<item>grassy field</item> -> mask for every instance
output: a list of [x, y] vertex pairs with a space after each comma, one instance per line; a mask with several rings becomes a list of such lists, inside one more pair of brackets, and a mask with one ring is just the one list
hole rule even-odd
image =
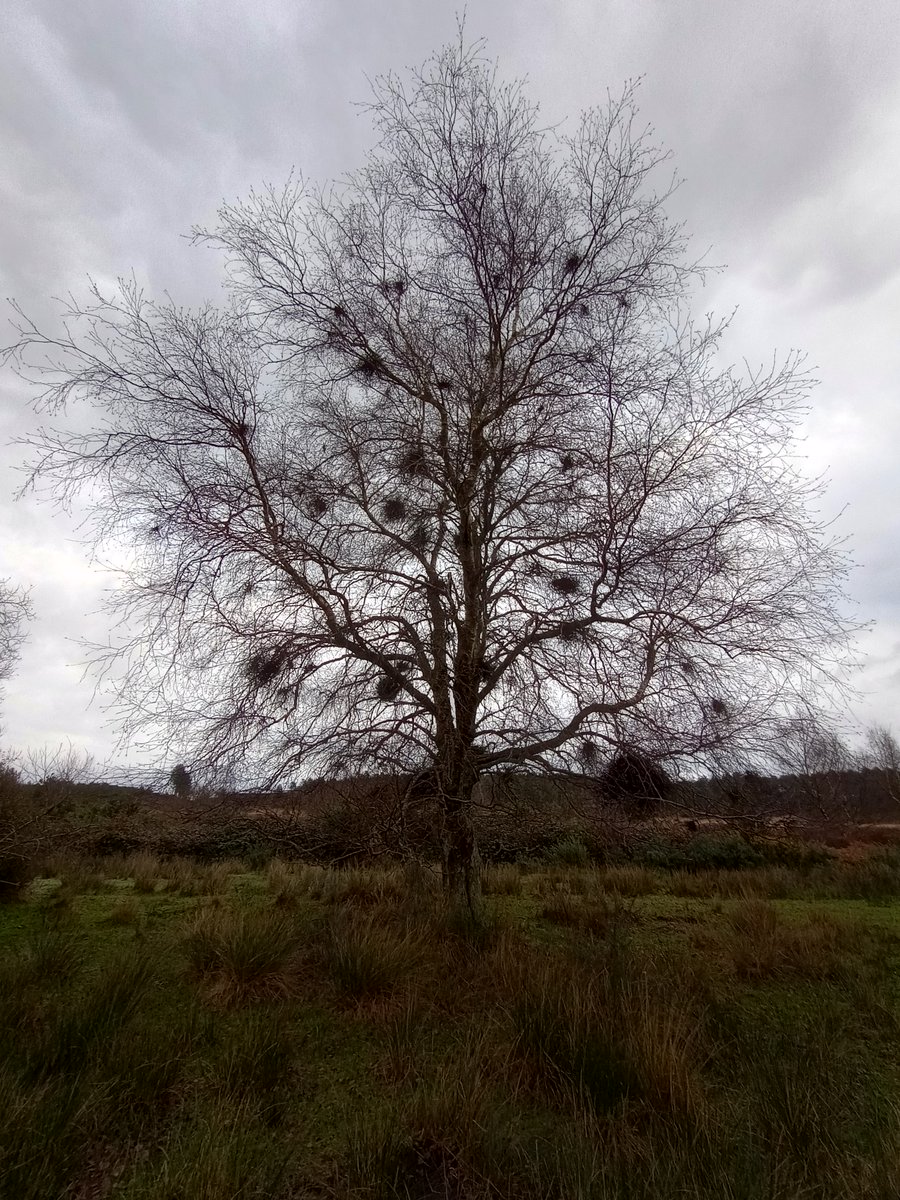
[[227, 1200], [232, 1197], [544, 1197], [895, 1198], [900, 1194], [900, 906], [896, 863], [875, 861], [828, 870], [661, 871], [642, 867], [497, 867], [486, 870], [487, 914], [480, 926], [442, 908], [434, 879], [426, 868], [336, 871], [273, 862], [264, 873], [247, 873], [240, 864], [163, 863], [146, 855], [91, 864], [60, 861], [57, 878], [36, 880], [25, 902], [0, 907], [0, 1195], [18, 1200]]

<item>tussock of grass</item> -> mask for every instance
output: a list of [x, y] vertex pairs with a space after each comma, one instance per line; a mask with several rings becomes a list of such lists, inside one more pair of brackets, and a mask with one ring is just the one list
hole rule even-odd
[[412, 997], [408, 997], [405, 1004], [391, 1015], [384, 1028], [384, 1041], [387, 1077], [394, 1083], [401, 1083], [420, 1078], [426, 1047], [426, 1036], [423, 1024], [424, 1010]]
[[139, 1168], [117, 1194], [124, 1200], [223, 1200], [226, 1196], [258, 1200], [279, 1195], [289, 1164], [290, 1150], [276, 1143], [256, 1115], [252, 1105], [220, 1102], [197, 1114], [194, 1120], [179, 1125], [165, 1143], [163, 1155], [155, 1157]]
[[517, 895], [521, 894], [523, 886], [522, 874], [518, 867], [514, 865], [491, 866], [484, 870], [482, 877], [482, 887], [485, 895]]
[[645, 867], [632, 865], [605, 868], [599, 875], [598, 882], [602, 889], [615, 895], [627, 897], [637, 897], [651, 894], [659, 890], [659, 881], [656, 875]]
[[552, 923], [592, 934], [603, 935], [609, 932], [614, 926], [633, 919], [633, 915], [622, 903], [619, 894], [614, 894], [609, 898], [602, 896], [592, 900], [582, 899], [562, 891], [546, 901], [541, 910], [541, 916]]
[[44, 857], [36, 876], [45, 879], [58, 879], [71, 895], [97, 891], [105, 886], [105, 873], [90, 859], [86, 859], [75, 851], [58, 848]]
[[[855, 1195], [895, 1195], [900, 1128], [895, 1105], [884, 1090], [884, 1077], [874, 1076], [845, 1043], [842, 1016], [823, 994], [786, 1029], [770, 1028], [764, 1039], [751, 1027], [741, 1032], [736, 1067], [746, 1101], [758, 1120], [759, 1136], [777, 1151], [780, 1170], [795, 1189], [788, 1194]], [[876, 1179], [893, 1184], [881, 1192], [873, 1185]]]
[[371, 915], [342, 914], [331, 921], [323, 949], [324, 962], [340, 992], [347, 997], [356, 1000], [389, 991], [409, 976], [423, 960], [422, 944], [412, 933], [395, 930], [376, 922]]
[[226, 893], [231, 885], [233, 875], [243, 872], [243, 864], [236, 860], [225, 860], [218, 862], [204, 864], [196, 875], [196, 895], [220, 895]]
[[564, 1104], [574, 1102], [596, 1113], [611, 1112], [627, 1101], [638, 1101], [669, 1111], [685, 1111], [694, 1106], [699, 1088], [697, 1070], [701, 1022], [691, 996], [667, 999], [646, 968], [636, 969], [611, 958], [600, 971], [561, 970], [559, 963], [551, 959], [531, 966], [523, 983], [521, 998], [511, 1005], [515, 1047], [531, 1064], [537, 1086]]
[[328, 872], [322, 891], [322, 899], [328, 904], [354, 904], [362, 906], [378, 904], [388, 900], [403, 900], [406, 894], [403, 875], [400, 871], [356, 868], [335, 870]]
[[58, 984], [73, 977], [79, 968], [79, 946], [70, 933], [50, 923], [45, 922], [27, 937], [17, 955], [8, 962], [4, 985], [11, 988], [45, 984]]
[[239, 1014], [238, 1020], [230, 1025], [219, 1052], [209, 1061], [207, 1080], [209, 1086], [216, 1096], [236, 1104], [252, 1106], [256, 1114], [272, 1123], [282, 1115], [286, 1098], [284, 1091], [291, 1078], [294, 1064], [293, 1043], [279, 1015], [263, 1009], [251, 1008]]
[[755, 898], [739, 902], [728, 916], [729, 930], [725, 937], [725, 950], [739, 978], [746, 979], [763, 979], [783, 974], [793, 974], [810, 979], [827, 979], [837, 976], [865, 943], [866, 938], [858, 923], [825, 913], [814, 914], [803, 920], [789, 922], [781, 918], [772, 903]]
[[209, 996], [225, 1003], [234, 1003], [251, 997], [280, 996], [290, 992], [297, 965], [299, 936], [295, 925], [285, 917], [272, 911], [258, 912], [218, 908], [203, 910], [193, 921], [184, 939], [184, 947], [191, 970], [206, 986]]
[[297, 887], [299, 873], [295, 867], [275, 856], [268, 864], [265, 872], [266, 884], [268, 891], [276, 896], [291, 896], [305, 894]]
[[139, 904], [132, 897], [127, 897], [116, 904], [110, 912], [106, 922], [112, 925], [133, 926], [140, 924], [142, 917], [142, 911]]
[[754, 897], [766, 899], [781, 899], [798, 894], [805, 894], [809, 888], [809, 877], [787, 867], [774, 866], [757, 868], [672, 872], [664, 882], [664, 890], [673, 895], [694, 898], [708, 898], [713, 897], [749, 899]]
[[440, 869], [433, 865], [423, 862], [418, 859], [412, 859], [404, 862], [400, 873], [402, 881], [403, 896], [408, 902], [417, 903], [422, 903], [439, 892], [441, 880]]
[[159, 858], [154, 854], [147, 852], [140, 852], [132, 855], [127, 858], [124, 865], [125, 877], [133, 880], [135, 892], [151, 894], [161, 885], [163, 872]]
[[334, 905], [374, 906], [390, 900], [401, 902], [410, 894], [409, 872], [397, 869], [357, 868], [329, 868], [308, 864], [290, 864], [274, 858], [268, 866], [266, 873], [267, 887], [279, 904], [288, 905], [302, 899], [315, 900]]
[[476, 917], [467, 906], [455, 903], [448, 905], [439, 901], [432, 906], [430, 914], [426, 919], [432, 937], [449, 943], [451, 947], [467, 956], [481, 957], [493, 951], [502, 943], [509, 929], [509, 921], [500, 908], [490, 903], [485, 903]]
[[408, 1100], [351, 1128], [341, 1182], [346, 1191], [339, 1194], [399, 1197], [482, 1197], [519, 1194], [506, 1189], [496, 1190], [497, 1182], [510, 1183], [504, 1161], [508, 1147], [497, 1119], [497, 1085], [506, 1063], [494, 1061], [484, 1036], [456, 1041], [441, 1058], [435, 1080], [414, 1090]]
[[92, 1115], [90, 1110], [100, 1104], [98, 1098], [87, 1093], [74, 1081], [50, 1079], [31, 1083], [12, 1067], [3, 1064], [0, 1068], [0, 1105], [4, 1114], [0, 1126], [0, 1178], [5, 1195], [22, 1200], [41, 1200], [64, 1195], [76, 1174], [83, 1154], [82, 1129]]
[[539, 871], [532, 884], [533, 890], [540, 896], [554, 896], [564, 892], [573, 895], [585, 896], [595, 893], [599, 886], [600, 873], [592, 868], [567, 868], [563, 866], [552, 866]]
[[275, 857], [269, 863], [265, 873], [267, 889], [274, 897], [275, 903], [281, 906], [290, 906], [301, 900], [322, 900], [329, 886], [332, 873], [328, 869], [317, 865], [288, 863]]
[[233, 875], [243, 870], [243, 865], [236, 860], [225, 860], [218, 862], [198, 864], [186, 859], [179, 859], [168, 862], [162, 870], [168, 887], [186, 896], [221, 895], [228, 891]]
[[900, 852], [896, 849], [887, 849], [876, 852], [861, 860], [842, 864], [828, 872], [826, 883], [820, 894], [842, 898], [858, 898], [876, 902], [886, 902], [900, 897]]

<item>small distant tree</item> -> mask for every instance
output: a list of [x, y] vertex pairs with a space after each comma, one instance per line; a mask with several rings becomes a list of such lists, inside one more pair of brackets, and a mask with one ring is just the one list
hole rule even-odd
[[217, 229], [197, 235], [223, 248], [230, 266], [230, 302], [194, 312], [146, 299], [134, 284], [72, 308], [61, 334], [45, 334], [20, 313], [14, 355], [24, 376], [39, 371], [44, 404], [55, 412], [76, 397], [97, 406], [97, 425], [43, 435], [35, 477], [67, 496], [84, 484], [101, 493], [96, 532], [134, 546], [125, 588], [116, 593], [138, 632], [123, 646], [122, 696], [134, 720], [194, 733], [193, 764], [242, 760], [270, 786], [302, 771], [338, 777], [366, 771], [412, 776], [432, 794], [448, 892], [478, 904], [479, 863], [471, 811], [481, 776], [503, 770], [581, 771], [584, 747], [643, 746], [652, 756], [689, 757], [726, 743], [754, 741], [814, 667], [840, 649], [847, 631], [839, 614], [841, 557], [809, 507], [817, 492], [794, 469], [791, 440], [808, 384], [797, 357], [744, 376], [718, 363], [723, 324], [690, 322], [684, 303], [697, 277], [680, 229], [665, 218], [664, 155], [640, 128], [631, 92], [582, 117], [568, 137], [545, 127], [519, 85], [504, 85], [479, 50], [457, 43], [409, 77], [379, 79], [370, 108], [380, 140], [365, 166], [341, 186], [322, 191], [295, 183], [222, 209]]
[[622, 807], [633, 818], [642, 819], [652, 815], [670, 796], [673, 786], [670, 776], [660, 764], [639, 751], [633, 749], [619, 751], [605, 766], [599, 777], [601, 788], [604, 795]]
[[193, 787], [191, 773], [185, 765], [179, 763], [172, 770], [169, 777], [170, 783], [175, 794], [179, 799], [187, 799], [191, 796]]

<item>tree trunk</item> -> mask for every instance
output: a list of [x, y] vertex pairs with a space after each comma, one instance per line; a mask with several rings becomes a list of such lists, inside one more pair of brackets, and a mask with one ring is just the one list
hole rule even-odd
[[467, 909], [474, 918], [479, 919], [482, 911], [481, 861], [468, 804], [456, 797], [444, 799], [442, 842], [444, 892], [449, 904]]

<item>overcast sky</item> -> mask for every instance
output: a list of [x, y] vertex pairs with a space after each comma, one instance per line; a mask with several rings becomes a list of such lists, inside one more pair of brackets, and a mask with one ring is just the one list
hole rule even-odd
[[[684, 183], [671, 207], [693, 235], [693, 249], [725, 267], [696, 299], [701, 311], [738, 309], [727, 347], [732, 358], [758, 362], [797, 347], [806, 351], [819, 379], [806, 432], [810, 471], [827, 470], [831, 483], [824, 509], [850, 541], [856, 564], [849, 586], [859, 617], [874, 624], [858, 643], [865, 662], [854, 680], [862, 693], [851, 717], [900, 727], [900, 555], [898, 549], [900, 410], [900, 16], [896, 0], [714, 0], [487, 0], [468, 6], [467, 35], [485, 37], [505, 76], [524, 76], [548, 123], [561, 121], [641, 76], [640, 112], [670, 150]], [[372, 137], [366, 119], [352, 104], [367, 97], [366, 76], [419, 63], [456, 32], [455, 5], [424, 0], [3, 0], [0, 26], [0, 296], [12, 296], [31, 314], [52, 319], [51, 298], [132, 272], [145, 288], [189, 304], [218, 295], [222, 265], [212, 250], [191, 248], [184, 236], [194, 224], [210, 223], [221, 200], [240, 198], [261, 182], [282, 183], [292, 168], [323, 182], [359, 165]], [[108, 620], [98, 610], [109, 579], [79, 538], [76, 521], [28, 498], [14, 501], [20, 452], [7, 443], [35, 426], [26, 387], [6, 374], [0, 380], [0, 576], [31, 587], [36, 615], [18, 673], [7, 687], [2, 745], [16, 750], [70, 742], [104, 760], [114, 758], [115, 735], [83, 674], [78, 639], [105, 640]], [[0, 344], [11, 340], [4, 313]]]

